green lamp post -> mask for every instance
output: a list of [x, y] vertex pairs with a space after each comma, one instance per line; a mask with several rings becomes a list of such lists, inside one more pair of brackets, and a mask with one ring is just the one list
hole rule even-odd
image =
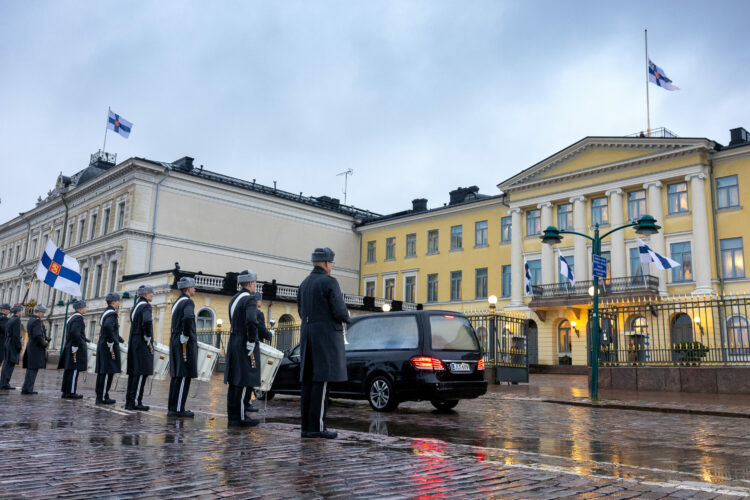
[[[594, 227], [594, 236], [568, 230], [560, 230], [554, 226], [547, 227], [541, 237], [542, 243], [552, 245], [560, 243], [562, 239], [561, 234], [573, 234], [586, 238], [592, 242], [592, 256], [601, 257], [601, 240], [615, 232], [630, 227], [634, 227], [637, 234], [646, 236], [657, 233], [660, 228], [656, 223], [655, 218], [647, 214], [636, 221], [614, 228], [600, 236], [598, 223]], [[591, 356], [592, 372], [590, 390], [590, 399], [598, 401], [598, 371], [600, 344], [599, 297], [599, 276], [595, 273], [593, 278], [592, 333], [592, 349]]]

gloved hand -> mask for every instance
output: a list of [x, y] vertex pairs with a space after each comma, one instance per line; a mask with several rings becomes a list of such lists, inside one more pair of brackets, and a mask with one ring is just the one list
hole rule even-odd
[[275, 330], [273, 329], [269, 329], [268, 332], [270, 333], [271, 337], [273, 337], [275, 333]]
[[110, 351], [113, 349], [114, 343], [115, 342], [107, 342], [106, 344]]
[[152, 337], [143, 335], [145, 336], [143, 336], [144, 341], [147, 345], [150, 352], [153, 353], [153, 350]]
[[76, 346], [72, 346], [71, 349], [71, 350], [73, 354], [77, 353], [77, 352], [79, 349], [80, 348]]
[[190, 337], [181, 334], [180, 337], [180, 341], [182, 344], [186, 344], [188, 342], [189, 338]]
[[255, 342], [246, 342], [246, 346], [249, 352], [248, 355], [251, 356], [253, 355], [255, 347]]

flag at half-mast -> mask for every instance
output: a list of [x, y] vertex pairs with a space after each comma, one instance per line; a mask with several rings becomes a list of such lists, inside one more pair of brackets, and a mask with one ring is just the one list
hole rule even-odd
[[679, 89], [679, 87], [675, 86], [669, 78], [667, 77], [662, 69], [656, 65], [649, 59], [649, 69], [648, 67], [649, 75], [649, 81], [654, 84], [667, 90], [674, 91]]
[[56, 289], [74, 296], [79, 297], [82, 295], [80, 285], [81, 281], [80, 268], [76, 259], [71, 256], [66, 255], [63, 251], [59, 249], [51, 239], [48, 239], [45, 249], [37, 268], [36, 275], [39, 280]]
[[132, 128], [133, 124], [125, 119], [119, 115], [109, 110], [109, 116], [108, 121], [107, 128], [114, 131], [125, 138], [128, 138]]

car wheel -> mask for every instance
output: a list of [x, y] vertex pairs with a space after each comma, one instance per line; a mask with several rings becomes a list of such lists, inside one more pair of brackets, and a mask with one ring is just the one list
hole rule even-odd
[[445, 411], [450, 410], [454, 408], [458, 405], [459, 401], [457, 400], [431, 400], [431, 404], [439, 411]]
[[273, 399], [275, 395], [275, 393], [271, 391], [254, 390], [254, 393], [257, 400], [261, 400], [265, 399], [269, 401]]
[[398, 401], [396, 400], [391, 381], [384, 376], [380, 375], [375, 377], [369, 382], [367, 396], [369, 403], [374, 410], [380, 412], [389, 412], [395, 410], [398, 405]]

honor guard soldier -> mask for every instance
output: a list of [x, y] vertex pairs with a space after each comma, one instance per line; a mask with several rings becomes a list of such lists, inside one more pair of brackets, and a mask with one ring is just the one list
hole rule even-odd
[[58, 365], [58, 369], [64, 369], [61, 390], [63, 399], [81, 399], [83, 396], [77, 393], [77, 384], [80, 371], [87, 371], [87, 339], [85, 333], [84, 315], [87, 307], [85, 300], [79, 300], [73, 303], [74, 313], [67, 319], [66, 328], [66, 337], [61, 357]]
[[119, 336], [119, 321], [117, 311], [120, 305], [120, 296], [116, 293], [108, 293], [105, 298], [107, 307], [100, 318], [100, 330], [96, 358], [96, 404], [114, 404], [116, 400], [109, 398], [109, 391], [111, 387], [113, 376], [121, 373], [121, 362], [120, 343], [125, 341]]
[[237, 278], [242, 289], [229, 301], [229, 314], [231, 326], [229, 342], [227, 347], [225, 367], [225, 383], [229, 384], [227, 395], [228, 427], [249, 427], [257, 425], [259, 421], [251, 418], [247, 418], [245, 410], [246, 395], [251, 392], [253, 387], [260, 385], [260, 353], [258, 343], [258, 322], [255, 292], [257, 284], [257, 274], [250, 270], [240, 272]]
[[5, 341], [7, 337], [6, 330], [6, 325], [9, 319], [8, 315], [10, 312], [10, 305], [6, 303], [0, 305], [0, 365], [2, 365], [5, 357]]
[[[257, 315], [257, 320], [258, 336], [260, 340], [271, 341], [273, 337], [273, 333], [265, 327], [266, 320], [264, 314], [261, 309], [262, 303], [262, 292], [255, 292]], [[253, 390], [245, 391], [245, 395], [243, 400], [245, 411], [245, 418], [252, 418], [251, 413], [260, 411], [259, 409], [252, 405], [252, 398]]]
[[150, 303], [153, 299], [153, 288], [147, 285], [143, 285], [138, 288], [137, 293], [139, 297], [130, 314], [132, 328], [128, 342], [128, 361], [127, 365], [128, 381], [125, 409], [130, 410], [148, 411], [149, 407], [142, 404], [143, 390], [148, 376], [153, 375], [154, 356], [153, 339], [153, 329], [152, 308]]
[[22, 348], [21, 329], [21, 315], [25, 307], [19, 304], [14, 306], [10, 309], [11, 315], [6, 324], [5, 357], [4, 363], [0, 377], [0, 389], [7, 390], [15, 390], [15, 387], [10, 386], [11, 377], [15, 367], [20, 362], [20, 353]]
[[33, 395], [38, 393], [34, 389], [35, 382], [39, 369], [46, 369], [46, 348], [49, 342], [43, 325], [41, 319], [47, 311], [46, 307], [40, 304], [34, 307], [32, 316], [27, 323], [27, 329], [28, 339], [23, 358], [23, 367], [26, 368], [26, 374], [21, 394], [26, 395]]
[[197, 370], [198, 352], [194, 307], [194, 303], [191, 298], [195, 293], [195, 280], [190, 277], [181, 277], [177, 284], [178, 289], [182, 290], [182, 294], [174, 303], [172, 307], [170, 350], [170, 373], [171, 377], [167, 417], [194, 417], [194, 413], [184, 408], [192, 379], [198, 376]]
[[315, 267], [299, 287], [297, 296], [298, 310], [301, 320], [301, 355], [300, 380], [302, 384], [301, 399], [301, 437], [336, 438], [338, 433], [326, 429], [325, 424], [327, 382], [347, 381], [347, 374], [343, 330], [343, 322], [350, 323], [349, 314], [337, 280], [330, 276], [333, 267], [334, 253], [331, 248], [315, 248], [311, 260]]

